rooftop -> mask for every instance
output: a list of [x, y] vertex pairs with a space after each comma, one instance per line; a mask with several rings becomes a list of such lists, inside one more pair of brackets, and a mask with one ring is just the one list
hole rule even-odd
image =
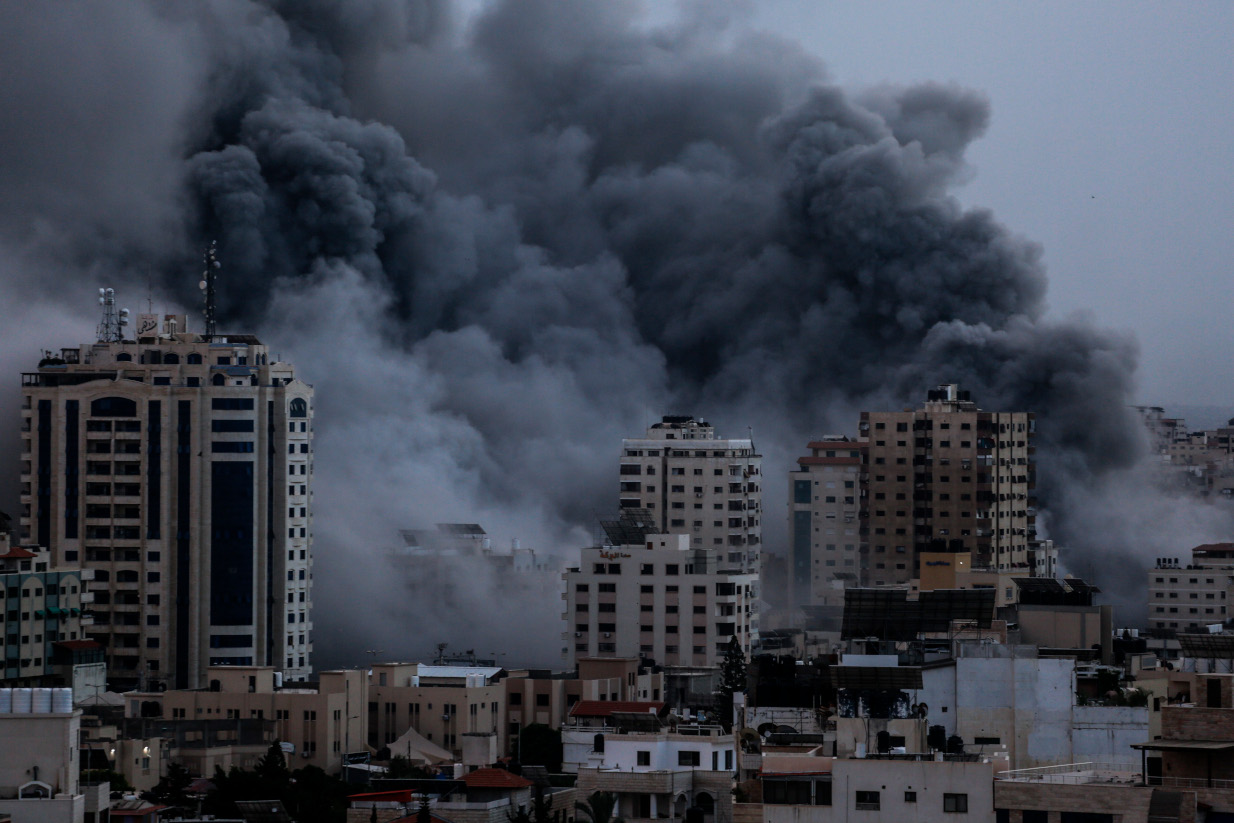
[[527, 788], [533, 785], [532, 781], [503, 769], [491, 768], [483, 768], [466, 774], [461, 778], [468, 788], [481, 788], [514, 789]]

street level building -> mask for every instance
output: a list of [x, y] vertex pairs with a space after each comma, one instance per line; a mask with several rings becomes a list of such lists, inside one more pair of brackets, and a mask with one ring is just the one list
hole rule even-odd
[[305, 679], [311, 671], [311, 577], [312, 389], [253, 336], [189, 334], [183, 315], [140, 316], [135, 339], [123, 339], [123, 326], [103, 324], [99, 341], [50, 355], [22, 378], [21, 463], [21, 539], [51, 548], [54, 566], [80, 567], [95, 574], [94, 624], [87, 633], [105, 648], [112, 686], [116, 689], [201, 687], [208, 667], [218, 665], [275, 665], [290, 679]]
[[722, 569], [758, 573], [761, 541], [762, 463], [751, 439], [718, 439], [712, 425], [691, 416], [667, 416], [647, 429], [643, 438], [624, 440], [620, 469], [620, 508], [649, 511], [659, 532], [689, 536], [689, 547], [714, 552]]

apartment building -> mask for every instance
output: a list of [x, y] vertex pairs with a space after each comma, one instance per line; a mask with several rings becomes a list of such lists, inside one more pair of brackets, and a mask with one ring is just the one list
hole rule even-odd
[[955, 385], [945, 385], [929, 392], [923, 408], [899, 412], [861, 412], [859, 438], [866, 451], [866, 492], [863, 505], [867, 554], [863, 573], [868, 585], [901, 585], [920, 575], [919, 553], [925, 551], [970, 551], [975, 567], [996, 570], [1027, 570], [1031, 567], [1030, 544], [1035, 538], [1034, 414], [1027, 412], [985, 412]]
[[566, 723], [575, 707], [588, 701], [607, 704], [631, 701], [660, 701], [664, 692], [664, 674], [644, 666], [638, 658], [578, 658], [575, 671], [553, 672], [540, 670], [514, 671], [504, 681], [506, 689], [506, 720], [509, 738], [514, 740], [522, 727], [534, 723], [544, 724], [556, 729]]
[[862, 444], [843, 436], [830, 436], [807, 444], [811, 454], [798, 458], [796, 468], [789, 472], [789, 547], [791, 571], [790, 602], [792, 606], [842, 606], [845, 585], [862, 585], [862, 543], [860, 514], [863, 490]]
[[[64, 673], [60, 669], [66, 653], [60, 643], [82, 641], [92, 621], [88, 613], [82, 613], [92, 597], [85, 589], [90, 573], [78, 568], [66, 568], [53, 565], [50, 553], [38, 546], [23, 547], [12, 545], [9, 534], [0, 533], [0, 685], [59, 685]], [[71, 670], [68, 683], [72, 684]]]
[[192, 724], [200, 721], [223, 720], [272, 721], [275, 738], [293, 745], [296, 752], [288, 760], [293, 769], [310, 764], [336, 774], [341, 769], [343, 753], [363, 751], [368, 737], [368, 713], [364, 711], [367, 694], [366, 674], [361, 670], [322, 671], [317, 682], [286, 685], [282, 673], [274, 666], [223, 666], [207, 668], [207, 688], [126, 695], [126, 716], [130, 718], [149, 717], [152, 706], [159, 707], [163, 721], [170, 721], [168, 733], [174, 735], [176, 723]]
[[120, 689], [201, 686], [208, 667], [220, 665], [276, 665], [291, 679], [304, 680], [311, 671], [311, 577], [312, 389], [252, 335], [205, 335], [187, 332], [184, 315], [140, 316], [135, 339], [124, 339], [122, 326], [100, 327], [100, 341], [62, 350], [22, 377], [21, 539], [51, 548], [54, 564], [93, 571], [96, 595], [89, 635], [104, 646], [112, 685]]
[[565, 571], [566, 630], [563, 634], [563, 655], [570, 664], [584, 657], [650, 658], [666, 666], [718, 666], [732, 637], [736, 637], [747, 656], [758, 639], [758, 575], [722, 570], [714, 554], [705, 548], [693, 548], [690, 535], [646, 533], [640, 542], [582, 548], [580, 566]]
[[762, 484], [761, 459], [751, 439], [718, 439], [712, 425], [691, 416], [666, 416], [648, 428], [643, 438], [624, 440], [620, 469], [620, 505], [623, 510], [646, 509], [660, 532], [688, 536], [690, 548], [709, 550], [717, 555], [722, 568], [758, 573], [761, 541]]
[[464, 735], [494, 734], [497, 753], [508, 751], [509, 740], [505, 723], [506, 670], [493, 666], [434, 665], [415, 663], [385, 663], [372, 666], [367, 707], [369, 747], [378, 749], [395, 741], [411, 727], [429, 741], [461, 758], [464, 746]]
[[1230, 616], [1230, 598], [1234, 592], [1234, 559], [1220, 556], [1225, 553], [1210, 546], [1200, 546], [1194, 551], [1191, 563], [1184, 566], [1175, 558], [1158, 558], [1153, 568], [1147, 571], [1148, 607], [1148, 620], [1150, 629], [1166, 632], [1195, 632], [1212, 625], [1224, 624]]

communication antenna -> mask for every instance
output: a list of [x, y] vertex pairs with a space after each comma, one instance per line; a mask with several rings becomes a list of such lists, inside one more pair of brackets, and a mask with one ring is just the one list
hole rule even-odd
[[216, 333], [215, 316], [215, 282], [217, 271], [222, 267], [217, 258], [217, 241], [212, 241], [203, 256], [203, 277], [198, 286], [203, 291], [204, 303], [205, 335], [206, 342], [212, 340]]
[[126, 307], [117, 311], [115, 304], [114, 288], [100, 288], [98, 298], [99, 305], [103, 307], [103, 317], [97, 328], [97, 335], [99, 342], [123, 342], [123, 328], [129, 324], [129, 311]]

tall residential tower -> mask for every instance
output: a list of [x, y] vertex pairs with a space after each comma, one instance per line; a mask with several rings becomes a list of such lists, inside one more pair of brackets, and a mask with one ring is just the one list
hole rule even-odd
[[643, 438], [624, 440], [620, 469], [620, 508], [649, 510], [660, 533], [689, 535], [691, 549], [706, 549], [714, 555], [720, 569], [758, 573], [761, 544], [761, 510], [762, 492], [761, 455], [757, 454], [751, 439], [717, 439], [713, 426], [691, 416], [667, 416], [649, 428]]
[[23, 374], [21, 528], [25, 538], [50, 549], [57, 563], [94, 571], [94, 625], [87, 631], [105, 647], [112, 688], [200, 688], [210, 665], [276, 665], [290, 680], [305, 680], [311, 671], [311, 576], [312, 389], [253, 336], [189, 334], [183, 316], [141, 315], [133, 340], [122, 339], [121, 326], [100, 327], [100, 341], [45, 356], [35, 372]]

